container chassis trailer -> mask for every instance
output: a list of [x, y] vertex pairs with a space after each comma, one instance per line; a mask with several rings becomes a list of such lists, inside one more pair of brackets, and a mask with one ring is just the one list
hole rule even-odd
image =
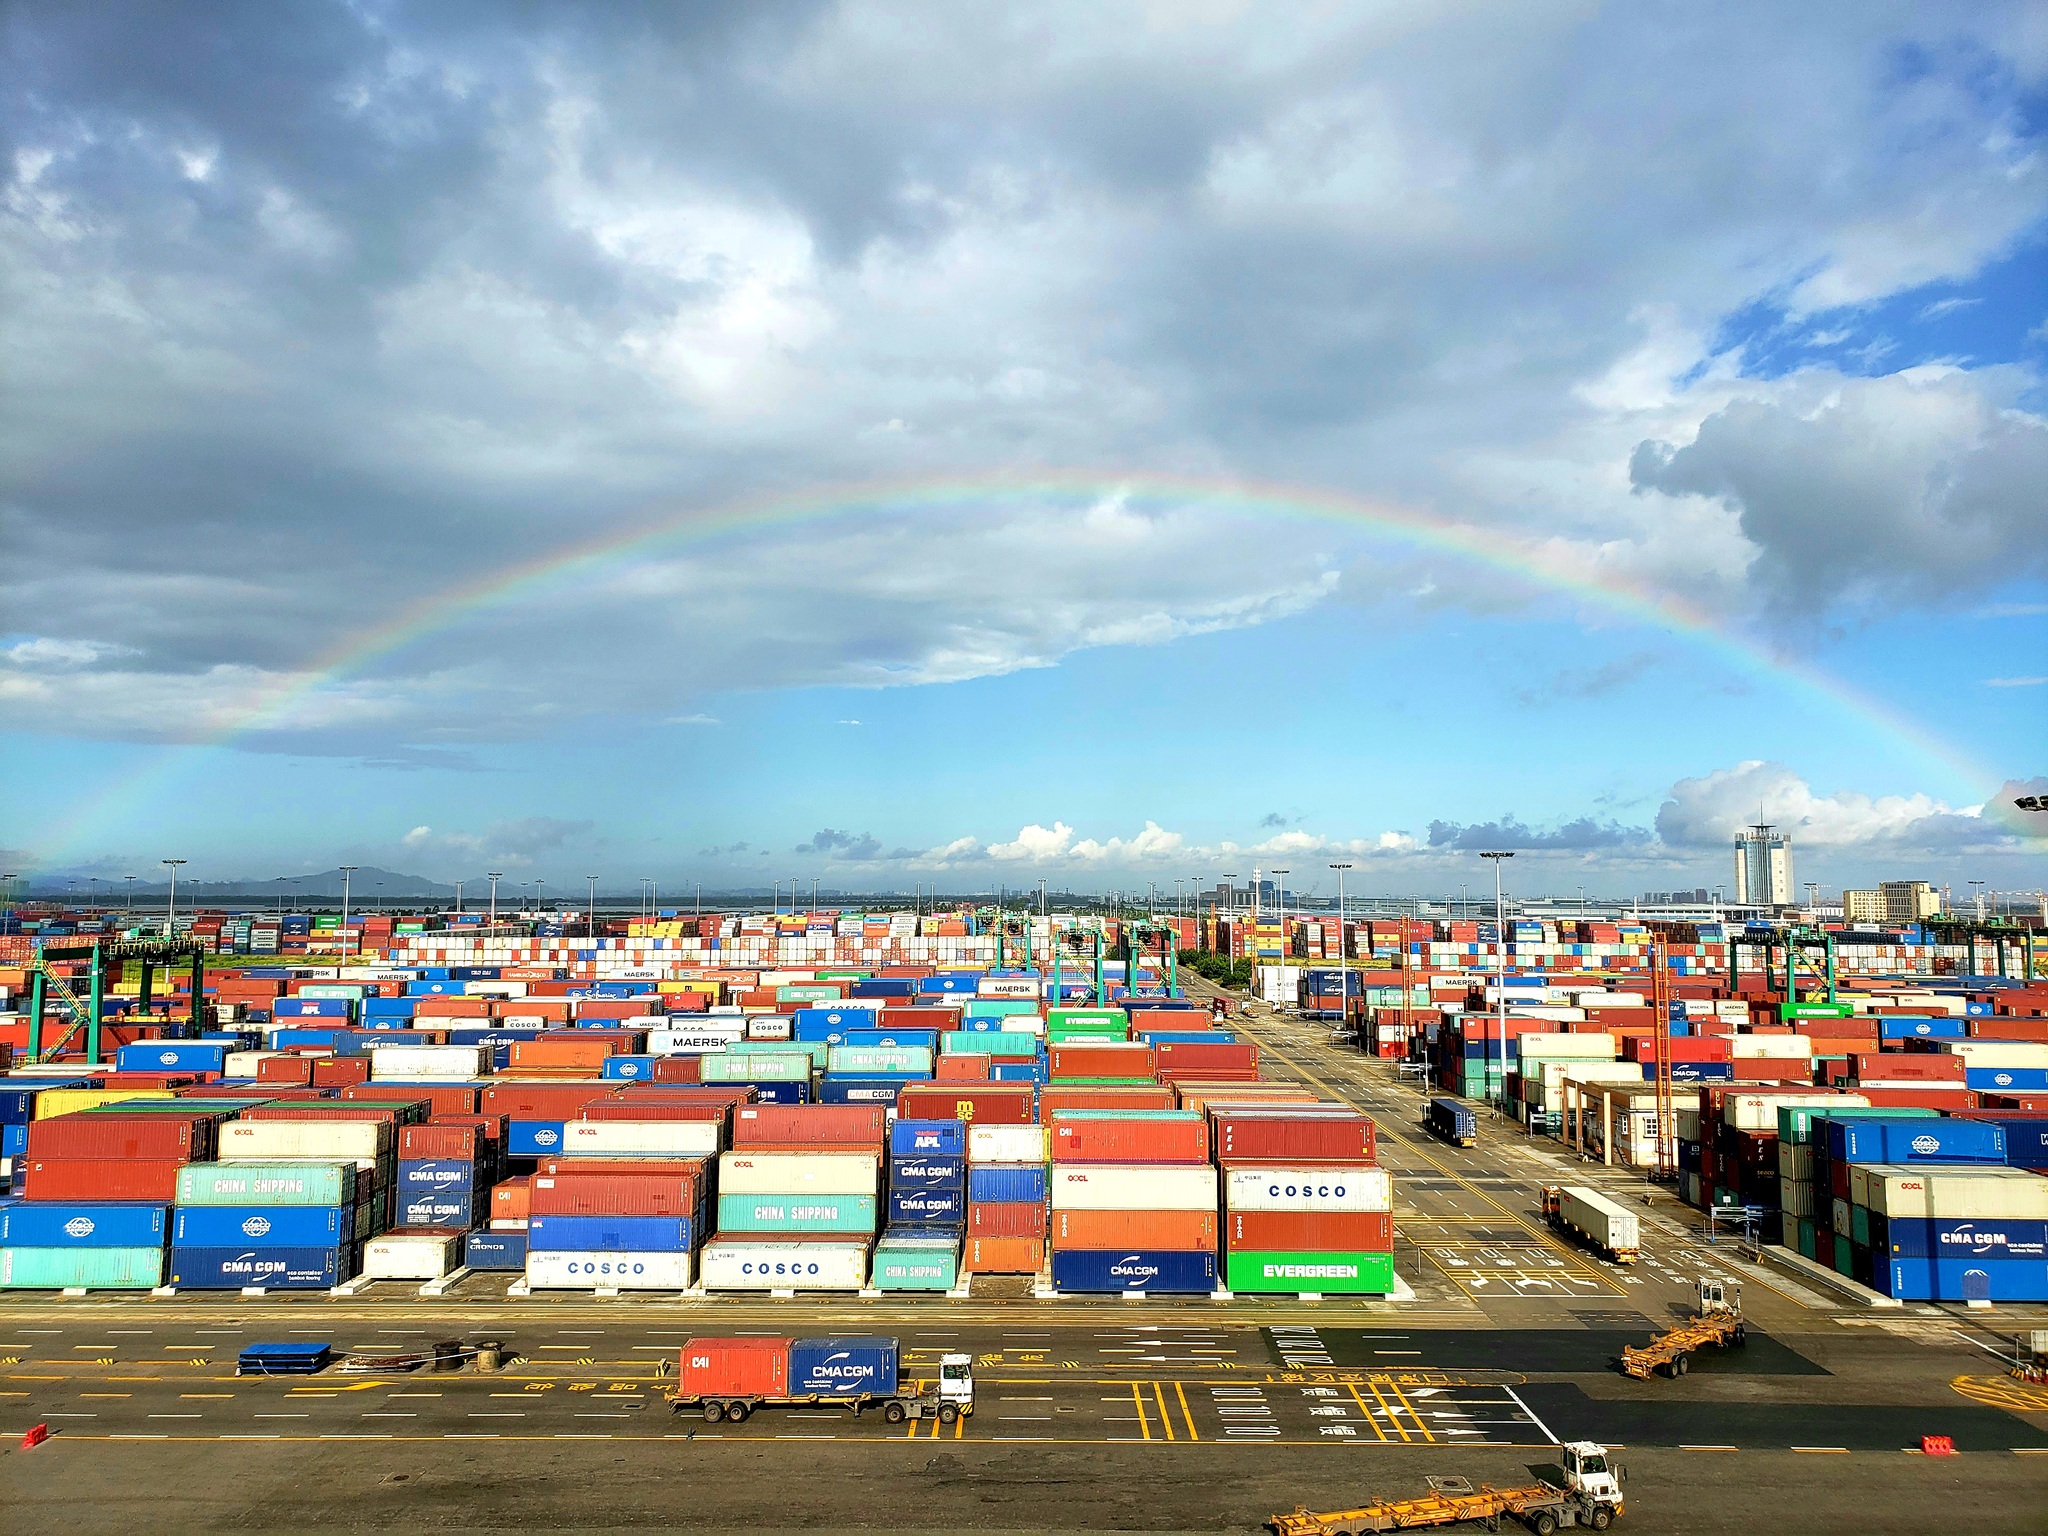
[[1609, 1464], [1606, 1448], [1591, 1442], [1571, 1442], [1559, 1447], [1565, 1473], [1565, 1487], [1542, 1481], [1508, 1488], [1483, 1485], [1475, 1489], [1464, 1478], [1431, 1478], [1431, 1492], [1419, 1498], [1378, 1502], [1348, 1511], [1312, 1512], [1301, 1506], [1292, 1514], [1272, 1516], [1267, 1523], [1276, 1536], [1367, 1536], [1385, 1532], [1447, 1527], [1473, 1521], [1494, 1532], [1509, 1515], [1539, 1536], [1578, 1526], [1604, 1532], [1623, 1514], [1619, 1484], [1626, 1474]]
[[1674, 1378], [1687, 1374], [1690, 1354], [1704, 1347], [1739, 1347], [1747, 1342], [1746, 1324], [1741, 1310], [1739, 1286], [1732, 1300], [1727, 1297], [1723, 1282], [1704, 1279], [1698, 1282], [1699, 1311], [1692, 1319], [1653, 1338], [1647, 1346], [1624, 1346], [1620, 1367], [1628, 1376], [1646, 1380], [1653, 1374]]

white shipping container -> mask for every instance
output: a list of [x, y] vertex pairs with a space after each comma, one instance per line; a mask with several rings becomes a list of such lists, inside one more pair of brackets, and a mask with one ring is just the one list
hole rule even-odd
[[1039, 999], [1043, 994], [1043, 982], [1036, 978], [1024, 977], [982, 977], [976, 983], [976, 995], [985, 998], [1010, 999]]
[[1797, 1059], [1809, 1057], [1813, 1054], [1812, 1040], [1800, 1035], [1737, 1035], [1730, 1038], [1730, 1054], [1733, 1059]]
[[1850, 1201], [1895, 1219], [1973, 1220], [1977, 1219], [2048, 1220], [2048, 1177], [2022, 1169], [1999, 1167], [1965, 1168], [1953, 1164], [1938, 1169], [1877, 1164], [1852, 1164], [1850, 1171]]
[[721, 1022], [656, 1029], [648, 1031], [648, 1054], [671, 1055], [723, 1050], [726, 1046], [745, 1038], [745, 1024], [736, 1020], [729, 1023]]
[[727, 1152], [719, 1158], [719, 1194], [813, 1194], [876, 1195], [879, 1185], [879, 1158], [866, 1153], [774, 1153]]
[[2048, 1042], [1965, 1039], [1941, 1041], [1940, 1048], [1947, 1054], [1962, 1057], [1969, 1068], [2048, 1068]]
[[370, 1052], [372, 1081], [446, 1081], [468, 1079], [487, 1075], [491, 1069], [492, 1047], [478, 1045], [447, 1045], [402, 1044], [373, 1046]]
[[709, 1241], [701, 1251], [699, 1262], [702, 1285], [708, 1290], [859, 1290], [867, 1283], [869, 1251], [868, 1241], [821, 1240], [792, 1243], [723, 1236]]
[[[256, 1078], [262, 1060], [289, 1054], [281, 1051], [255, 1050], [249, 1051], [231, 1052], [225, 1057], [224, 1076], [231, 1079], [242, 1078]], [[6, 1015], [0, 1015], [0, 1019], [4, 1019]]]
[[1794, 1093], [1790, 1094], [1730, 1094], [1723, 1100], [1723, 1123], [1742, 1130], [1776, 1130], [1778, 1123], [1778, 1111], [1783, 1108], [1815, 1107], [1824, 1108], [1868, 1108], [1869, 1101], [1862, 1096], [1837, 1093]]
[[1587, 1033], [1583, 1034], [1522, 1034], [1517, 1041], [1521, 1058], [1537, 1057], [1549, 1060], [1576, 1060], [1613, 1061], [1617, 1056], [1616, 1037], [1606, 1033]]
[[720, 1148], [721, 1126], [713, 1121], [574, 1121], [564, 1123], [560, 1148], [562, 1155], [617, 1157], [687, 1157], [716, 1155]]
[[375, 1159], [392, 1147], [393, 1126], [381, 1121], [238, 1120], [220, 1125], [218, 1136], [218, 1161], [294, 1159], [316, 1161]]
[[693, 1256], [686, 1252], [598, 1252], [540, 1251], [528, 1253], [525, 1276], [530, 1289], [607, 1290], [686, 1290], [692, 1282]]
[[1380, 1167], [1315, 1165], [1290, 1166], [1276, 1165], [1252, 1167], [1235, 1164], [1224, 1171], [1226, 1209], [1231, 1211], [1328, 1212], [1390, 1212], [1392, 1195], [1390, 1171]]
[[365, 1246], [361, 1275], [368, 1279], [430, 1280], [442, 1277], [454, 1267], [461, 1238], [457, 1234], [410, 1233], [389, 1234], [371, 1239]]
[[1778, 1169], [1781, 1180], [1799, 1180], [1810, 1181], [1813, 1176], [1811, 1145], [1781, 1139], [1778, 1143]]
[[1218, 1170], [1212, 1166], [1164, 1165], [1055, 1165], [1051, 1172], [1051, 1206], [1053, 1210], [1144, 1210], [1215, 1211], [1218, 1207]]
[[1811, 1181], [1800, 1180], [1796, 1181], [1781, 1181], [1780, 1192], [1780, 1205], [1782, 1210], [1790, 1215], [1811, 1219], [1814, 1213], [1815, 1191]]
[[1565, 1221], [1614, 1255], [1636, 1254], [1640, 1248], [1639, 1223], [1636, 1214], [1625, 1209], [1597, 1191], [1583, 1186], [1566, 1186], [1561, 1191], [1560, 1209]]
[[1039, 1125], [992, 1125], [970, 1124], [968, 1128], [968, 1154], [970, 1163], [1046, 1163], [1049, 1157], [1046, 1127]]

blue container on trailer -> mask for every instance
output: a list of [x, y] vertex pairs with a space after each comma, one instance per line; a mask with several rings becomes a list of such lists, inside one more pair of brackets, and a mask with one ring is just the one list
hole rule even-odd
[[344, 1245], [354, 1239], [355, 1207], [252, 1206], [186, 1206], [177, 1208], [173, 1216], [171, 1240], [173, 1247], [203, 1249], [255, 1244], [267, 1248], [320, 1248]]
[[224, 1072], [229, 1045], [192, 1040], [167, 1040], [138, 1041], [120, 1046], [116, 1055], [116, 1070], [122, 1072]]
[[1965, 1067], [1965, 1086], [1974, 1091], [2000, 1093], [2037, 1093], [2048, 1091], [2048, 1068], [1996, 1067]]
[[1894, 1219], [1885, 1224], [1889, 1256], [1904, 1259], [1946, 1258], [2048, 1260], [2048, 1220], [1958, 1219]]
[[1043, 1059], [1029, 1061], [1016, 1061], [994, 1060], [991, 1069], [991, 1081], [1002, 1082], [1026, 1082], [1041, 1084], [1049, 1082], [1049, 1063]]
[[623, 1080], [627, 1081], [648, 1080], [652, 1078], [655, 1063], [663, 1058], [654, 1055], [637, 1054], [612, 1056], [604, 1059], [601, 1068], [601, 1078], [605, 1080]]
[[1045, 1164], [974, 1164], [969, 1167], [967, 1186], [969, 1200], [976, 1203], [1045, 1203], [1048, 1192], [1048, 1173]]
[[964, 1183], [948, 1187], [892, 1187], [888, 1194], [887, 1224], [942, 1225], [961, 1225], [966, 1220], [966, 1198]]
[[878, 1103], [893, 1106], [904, 1083], [929, 1080], [921, 1074], [881, 1077], [868, 1075], [857, 1077], [827, 1075], [820, 1082], [819, 1103], [853, 1104]]
[[487, 1196], [479, 1192], [463, 1191], [400, 1190], [398, 1200], [396, 1226], [465, 1229], [476, 1226], [486, 1216]]
[[[1901, 1164], [1959, 1162], [2002, 1165], [2007, 1160], [2003, 1130], [1995, 1123], [1946, 1119], [1829, 1121], [1830, 1158], [1850, 1162]], [[1841, 1125], [1838, 1153], [1836, 1125]]]
[[527, 1237], [530, 1251], [562, 1251], [595, 1253], [692, 1252], [702, 1234], [701, 1223], [685, 1216], [535, 1215], [528, 1219]]
[[889, 1150], [893, 1156], [908, 1156], [922, 1154], [940, 1157], [964, 1157], [966, 1150], [966, 1123], [960, 1120], [899, 1120], [891, 1124]]
[[0, 1204], [0, 1246], [68, 1248], [99, 1247], [162, 1247], [168, 1239], [169, 1207], [165, 1205], [119, 1202], [27, 1202]]
[[1890, 1295], [1900, 1300], [2023, 1302], [2048, 1301], [2048, 1262], [2034, 1260], [1945, 1258], [1923, 1259], [1894, 1258], [1889, 1263]]
[[1938, 1016], [1884, 1016], [1879, 1018], [1880, 1038], [1885, 1040], [1918, 1038], [1963, 1038], [1967, 1032], [1964, 1018], [1942, 1015]]
[[513, 1119], [508, 1124], [506, 1139], [506, 1154], [513, 1157], [535, 1157], [551, 1155], [561, 1151], [564, 1121]]
[[1214, 1252], [1099, 1250], [1056, 1250], [1051, 1257], [1052, 1288], [1056, 1291], [1079, 1292], [1113, 1292], [1136, 1291], [1191, 1294], [1213, 1292], [1219, 1283]]
[[792, 1340], [789, 1356], [787, 1390], [791, 1396], [892, 1395], [899, 1389], [899, 1348], [897, 1339], [884, 1336], [827, 1336]]
[[325, 1289], [352, 1277], [353, 1244], [324, 1248], [301, 1248], [257, 1246], [170, 1249], [166, 1283], [189, 1289], [234, 1289], [257, 1286], [275, 1289]]
[[407, 1194], [426, 1192], [472, 1193], [482, 1175], [478, 1163], [467, 1160], [443, 1159], [408, 1159], [397, 1162], [397, 1180], [399, 1189]]
[[889, 1159], [889, 1187], [912, 1189], [965, 1189], [967, 1163], [964, 1157], [942, 1157], [926, 1155], [900, 1156]]
[[469, 1232], [465, 1240], [463, 1262], [469, 1269], [490, 1272], [524, 1270], [528, 1249], [528, 1234], [523, 1231], [499, 1231], [478, 1230]]

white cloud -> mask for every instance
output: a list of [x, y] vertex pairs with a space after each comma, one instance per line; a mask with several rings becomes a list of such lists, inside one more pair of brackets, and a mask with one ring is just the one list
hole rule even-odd
[[1073, 837], [1074, 828], [1057, 821], [1049, 828], [1034, 823], [1021, 828], [1013, 841], [988, 845], [987, 853], [989, 858], [998, 862], [1048, 862], [1065, 856]]
[[719, 717], [705, 713], [692, 713], [669, 717], [666, 724], [682, 726], [715, 726], [722, 723]]
[[1949, 852], [1965, 849], [2010, 846], [2006, 833], [1983, 818], [1983, 806], [1953, 807], [1926, 794], [1874, 796], [1847, 790], [1822, 795], [1784, 764], [1753, 760], [1675, 784], [1657, 816], [1657, 830], [1665, 844], [1675, 849], [1730, 848], [1739, 829], [1762, 821], [1791, 834], [1795, 846], [1854, 853], [1879, 847]]
[[2036, 676], [1989, 678], [1983, 680], [1983, 685], [1996, 688], [2027, 688], [2048, 685], [2048, 676]]

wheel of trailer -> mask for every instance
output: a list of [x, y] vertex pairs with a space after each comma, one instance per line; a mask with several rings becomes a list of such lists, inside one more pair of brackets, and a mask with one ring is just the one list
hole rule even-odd
[[1603, 1505], [1595, 1508], [1588, 1522], [1595, 1531], [1605, 1531], [1611, 1526], [1613, 1519], [1613, 1513], [1611, 1509]]
[[884, 1416], [887, 1423], [895, 1424], [903, 1422], [907, 1416], [905, 1405], [898, 1401], [889, 1401], [884, 1408]]
[[729, 1422], [740, 1423], [745, 1421], [751, 1410], [750, 1406], [747, 1402], [739, 1400], [730, 1400], [725, 1405], [725, 1415]]
[[1681, 1377], [1687, 1374], [1689, 1367], [1689, 1360], [1687, 1356], [1681, 1355], [1673, 1363], [1672, 1370], [1674, 1377]]
[[1733, 1342], [1739, 1346], [1746, 1345], [1747, 1339], [1746, 1325], [1738, 1325], [1733, 1334]]
[[959, 1410], [957, 1405], [948, 1403], [941, 1406], [939, 1416], [941, 1423], [949, 1426], [955, 1423], [959, 1417]]
[[1553, 1536], [1558, 1527], [1555, 1515], [1548, 1511], [1539, 1511], [1533, 1518], [1531, 1525], [1537, 1536]]
[[716, 1424], [721, 1422], [725, 1415], [723, 1405], [715, 1401], [706, 1401], [702, 1409], [702, 1416], [706, 1423]]

